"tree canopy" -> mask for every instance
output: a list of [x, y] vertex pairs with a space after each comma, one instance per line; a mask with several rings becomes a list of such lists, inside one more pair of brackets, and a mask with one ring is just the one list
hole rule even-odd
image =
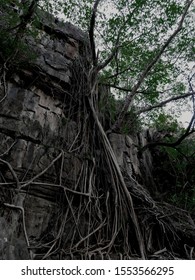
[[100, 68], [102, 70], [99, 78], [99, 82], [110, 86], [114, 94], [118, 95], [124, 99], [124, 103], [123, 112], [130, 110], [131, 106], [135, 106], [138, 115], [145, 113], [151, 115], [162, 113], [162, 107], [167, 104], [174, 101], [176, 102], [175, 113], [181, 112], [185, 101], [193, 103], [194, 56], [194, 28], [193, 19], [195, 7], [193, 1], [182, 1], [178, 0], [162, 1], [147, 1], [143, 0], [127, 1], [87, 1], [66, 1], [66, 4], [59, 0], [58, 2], [48, 4], [48, 8], [57, 15], [61, 17], [63, 12], [66, 19], [76, 24], [89, 33], [94, 64], [98, 61], [99, 65], [103, 62]]

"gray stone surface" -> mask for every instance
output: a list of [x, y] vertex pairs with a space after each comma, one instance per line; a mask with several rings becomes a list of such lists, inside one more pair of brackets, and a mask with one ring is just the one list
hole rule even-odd
[[[60, 223], [61, 209], [60, 205], [64, 203], [62, 194], [65, 190], [59, 187], [59, 175], [64, 185], [68, 188], [73, 188], [79, 175], [81, 167], [81, 162], [78, 156], [68, 152], [73, 143], [78, 132], [76, 120], [68, 120], [64, 108], [70, 104], [65, 102], [71, 100], [72, 72], [73, 61], [86, 53], [81, 53], [80, 49], [86, 42], [86, 35], [77, 28], [68, 23], [57, 23], [44, 17], [42, 19], [43, 29], [39, 31], [39, 35], [36, 39], [29, 37], [24, 39], [36, 56], [27, 67], [21, 69], [6, 80], [6, 84], [0, 84], [0, 133], [0, 195], [1, 199], [0, 212], [0, 259], [29, 259], [31, 255], [24, 233], [24, 226], [31, 246], [38, 246], [38, 240], [52, 241], [58, 234], [56, 224]], [[39, 177], [30, 185], [21, 190], [22, 200], [15, 199], [19, 196], [15, 191], [17, 183], [16, 178], [24, 184], [45, 170], [43, 176]], [[70, 230], [72, 221], [68, 222], [64, 233], [67, 237], [67, 242], [71, 241], [72, 234]], [[22, 211], [9, 206], [8, 204], [23, 207], [25, 216], [25, 225], [22, 223]], [[62, 149], [66, 150], [61, 158], [48, 168], [52, 161], [60, 154]], [[63, 168], [60, 167], [63, 161]]]

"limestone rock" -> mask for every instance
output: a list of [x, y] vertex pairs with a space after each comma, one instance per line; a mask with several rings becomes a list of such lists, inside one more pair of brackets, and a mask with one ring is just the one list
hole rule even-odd
[[[56, 219], [61, 210], [61, 206], [64, 202], [62, 194], [65, 190], [59, 187], [59, 175], [66, 188], [73, 188], [79, 175], [82, 164], [78, 156], [68, 152], [71, 147], [78, 133], [78, 127], [76, 121], [67, 117], [69, 102], [73, 99], [71, 90], [72, 66], [74, 60], [86, 55], [85, 51], [80, 52], [87, 43], [86, 35], [80, 30], [69, 23], [56, 23], [53, 17], [48, 18], [42, 15], [42, 30], [39, 30], [39, 36], [35, 38], [29, 36], [24, 38], [25, 42], [36, 56], [28, 65], [21, 68], [6, 79], [6, 84], [1, 84], [0, 91], [0, 183], [4, 185], [0, 188], [1, 206], [5, 203], [13, 204], [12, 196], [16, 188], [16, 176], [18, 181], [24, 183], [46, 170], [40, 180], [39, 176], [33, 181], [31, 185], [23, 188], [24, 199], [21, 205], [25, 214], [25, 225], [30, 244], [37, 246], [38, 240], [42, 239], [50, 241], [57, 235]], [[0, 259], [30, 259], [29, 250], [22, 229], [23, 225], [21, 211], [4, 206], [0, 210], [0, 249]], [[71, 240], [71, 228], [72, 220], [66, 226], [65, 235], [69, 236], [67, 240]], [[61, 158], [52, 165], [51, 164], [60, 154], [62, 149], [66, 150]], [[60, 167], [63, 161], [63, 168]]]

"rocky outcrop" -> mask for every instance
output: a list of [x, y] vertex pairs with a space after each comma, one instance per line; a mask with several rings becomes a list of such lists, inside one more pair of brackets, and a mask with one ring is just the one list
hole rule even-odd
[[[66, 113], [72, 97], [71, 93], [73, 65], [74, 61], [87, 56], [87, 39], [84, 33], [69, 23], [57, 23], [51, 16], [50, 21], [42, 16], [41, 29], [36, 39], [32, 37], [25, 38], [25, 42], [35, 55], [31, 63], [15, 71], [1, 84], [0, 92], [0, 177], [1, 185], [0, 189], [1, 203], [1, 211], [0, 226], [0, 259], [26, 259], [30, 258], [28, 244], [34, 244], [35, 240], [39, 240], [45, 235], [56, 236], [55, 219], [60, 210], [60, 205], [63, 201], [61, 195], [63, 188], [59, 188], [59, 173], [60, 179], [68, 187], [73, 186], [81, 168], [81, 160], [69, 152], [78, 132], [78, 126], [74, 119], [67, 121]], [[32, 184], [24, 184], [30, 179], [32, 180]], [[22, 193], [18, 194], [18, 189], [22, 188]], [[63, 157], [63, 169], [60, 168]], [[24, 210], [24, 221], [21, 215]], [[29, 240], [24, 240], [27, 235]], [[22, 224], [24, 231], [20, 229]]]

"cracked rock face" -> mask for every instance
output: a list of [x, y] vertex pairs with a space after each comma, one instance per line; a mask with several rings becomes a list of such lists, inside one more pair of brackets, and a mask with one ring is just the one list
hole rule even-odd
[[[87, 55], [83, 51], [87, 43], [86, 34], [69, 23], [56, 23], [52, 17], [50, 22], [43, 16], [42, 21], [42, 27], [36, 40], [29, 37], [24, 39], [37, 57], [26, 67], [22, 68], [7, 79], [5, 84], [1, 84], [0, 93], [0, 183], [4, 185], [0, 189], [1, 203], [13, 204], [12, 193], [16, 185], [15, 176], [17, 176], [18, 180], [24, 182], [40, 174], [43, 170], [47, 169], [41, 180], [44, 184], [39, 184], [39, 176], [30, 187], [24, 188], [24, 193], [29, 195], [18, 195], [18, 207], [25, 208], [26, 231], [31, 244], [35, 244], [38, 239], [50, 234], [50, 239], [57, 234], [55, 228], [56, 216], [60, 208], [62, 189], [55, 188], [50, 184], [57, 185], [60, 171], [61, 180], [66, 180], [66, 185], [71, 188], [80, 171], [81, 165], [80, 159], [67, 152], [63, 157], [64, 163], [62, 171], [58, 161], [48, 168], [52, 161], [60, 154], [61, 150], [71, 146], [78, 132], [76, 120], [68, 120], [64, 109], [68, 105], [71, 98], [71, 89], [72, 67], [74, 60]], [[0, 207], [0, 232], [0, 259], [29, 259], [29, 253], [24, 233], [21, 227], [21, 209], [12, 209], [4, 207]], [[67, 236], [71, 224], [67, 228]]]

